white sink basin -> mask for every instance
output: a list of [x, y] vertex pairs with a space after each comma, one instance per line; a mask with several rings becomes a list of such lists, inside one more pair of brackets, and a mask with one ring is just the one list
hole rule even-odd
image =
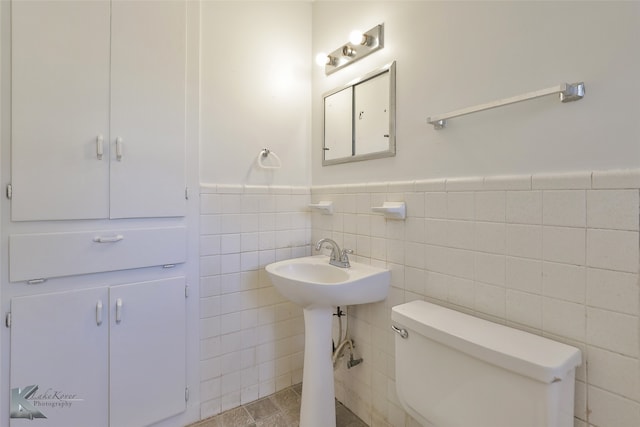
[[336, 267], [329, 264], [329, 257], [322, 255], [314, 256], [285, 260], [267, 265], [266, 270], [273, 284], [284, 297], [304, 308], [311, 307], [330, 307], [370, 303], [380, 301], [387, 297], [390, 281], [390, 271], [380, 268], [351, 261], [351, 267], [347, 268]]

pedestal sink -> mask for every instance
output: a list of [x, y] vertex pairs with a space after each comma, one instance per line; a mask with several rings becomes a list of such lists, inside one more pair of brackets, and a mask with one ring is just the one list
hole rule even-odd
[[376, 302], [387, 298], [390, 281], [390, 274], [388, 270], [360, 263], [352, 262], [350, 268], [340, 268], [329, 264], [329, 257], [322, 255], [280, 261], [267, 265], [266, 270], [273, 284], [283, 296], [303, 308], [305, 327], [305, 348], [303, 378], [303, 387], [300, 420], [300, 427], [335, 427], [335, 399], [332, 354], [332, 315], [333, 307]]

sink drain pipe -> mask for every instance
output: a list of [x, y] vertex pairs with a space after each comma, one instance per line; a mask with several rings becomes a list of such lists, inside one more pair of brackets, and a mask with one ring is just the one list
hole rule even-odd
[[354, 347], [353, 340], [349, 338], [348, 331], [348, 321], [343, 335], [342, 316], [348, 316], [347, 309], [343, 312], [338, 305], [335, 315], [333, 315], [338, 317], [339, 331], [339, 342], [337, 347], [334, 342], [333, 349], [332, 360], [334, 368], [335, 368], [337, 361], [343, 354], [345, 347], [348, 347], [350, 356], [347, 366], [348, 369], [363, 362], [363, 358], [354, 359], [353, 351]]

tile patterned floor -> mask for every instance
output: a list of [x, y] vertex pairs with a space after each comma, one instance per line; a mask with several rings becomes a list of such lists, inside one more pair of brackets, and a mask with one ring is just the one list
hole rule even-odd
[[[230, 410], [218, 415], [188, 426], [190, 427], [299, 427], [299, 415], [301, 399], [301, 383], [262, 399]], [[365, 423], [340, 403], [336, 401], [336, 427], [368, 427]]]

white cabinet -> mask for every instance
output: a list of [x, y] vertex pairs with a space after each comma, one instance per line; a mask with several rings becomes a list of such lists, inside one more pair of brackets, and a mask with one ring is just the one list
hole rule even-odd
[[12, 393], [10, 427], [33, 425], [30, 414], [44, 427], [65, 427], [90, 425], [94, 427], [142, 427], [185, 411], [186, 362], [185, 355], [185, 309], [184, 278], [179, 277], [125, 285], [13, 298], [11, 302], [11, 359], [10, 380]]
[[185, 410], [186, 365], [185, 296], [184, 278], [171, 281], [142, 283], [112, 287], [110, 291], [110, 342], [109, 355], [111, 376], [109, 389], [110, 423], [111, 427], [136, 427], [145, 426], [179, 413]]
[[185, 101], [186, 11], [184, 1], [111, 2], [102, 0], [61, 2], [15, 0], [12, 5], [12, 157], [12, 220], [88, 219], [183, 216], [185, 211]]
[[11, 167], [12, 184], [16, 191], [12, 204], [12, 216], [14, 220], [31, 219], [101, 218], [108, 216], [109, 206], [108, 194], [109, 182], [108, 155], [98, 161], [96, 151], [98, 135], [103, 135], [105, 145], [109, 140], [109, 18], [109, 2], [80, 2], [13, 1], [12, 6], [12, 127]]
[[121, 157], [116, 153], [112, 153], [110, 184], [111, 218], [162, 216], [183, 216], [185, 209], [185, 113], [186, 6], [184, 1], [164, 1], [114, 1], [112, 9], [111, 66], [111, 139], [113, 144], [121, 138]]
[[66, 427], [83, 425], [79, 420], [90, 421], [91, 427], [108, 427], [108, 391], [107, 386], [109, 379], [108, 352], [109, 325], [107, 317], [108, 289], [95, 289], [13, 298], [11, 302], [12, 323], [11, 328], [11, 400], [10, 427], [32, 425], [31, 415], [45, 426], [50, 427]]

